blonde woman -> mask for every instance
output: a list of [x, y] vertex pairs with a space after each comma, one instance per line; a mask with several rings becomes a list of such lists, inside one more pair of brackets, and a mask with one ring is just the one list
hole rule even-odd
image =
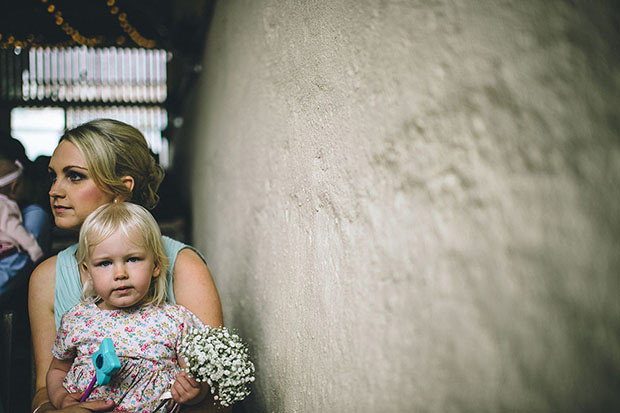
[[[108, 119], [99, 119], [84, 124], [66, 132], [62, 137], [50, 160], [49, 167], [51, 186], [49, 193], [51, 206], [56, 226], [63, 229], [79, 231], [86, 217], [101, 205], [115, 201], [133, 202], [150, 209], [158, 202], [157, 190], [163, 178], [163, 171], [153, 160], [144, 137], [137, 129], [125, 123]], [[46, 387], [46, 374], [52, 360], [52, 348], [62, 315], [79, 302], [82, 289], [88, 277], [86, 272], [79, 267], [75, 256], [77, 243], [41, 263], [32, 274], [29, 289], [29, 310], [36, 369], [36, 390], [32, 404], [33, 412], [74, 412], [109, 411], [115, 407], [102, 400], [85, 402], [62, 409], [55, 409], [48, 399]], [[165, 273], [168, 301], [182, 305], [198, 317], [205, 324], [220, 327], [223, 323], [220, 299], [213, 279], [204, 259], [195, 249], [166, 237], [162, 237], [170, 269]]]

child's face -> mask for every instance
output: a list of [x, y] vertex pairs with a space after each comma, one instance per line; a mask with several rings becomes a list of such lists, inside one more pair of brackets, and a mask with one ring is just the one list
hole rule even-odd
[[103, 300], [99, 307], [105, 309], [113, 309], [130, 307], [140, 302], [148, 292], [152, 277], [159, 276], [160, 271], [154, 260], [154, 253], [139, 245], [138, 241], [126, 236], [120, 231], [116, 231], [113, 235], [91, 248], [89, 256], [85, 263], [92, 280], [96, 292]]

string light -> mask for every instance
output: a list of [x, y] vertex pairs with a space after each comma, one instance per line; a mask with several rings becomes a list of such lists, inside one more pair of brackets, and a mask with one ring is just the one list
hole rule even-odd
[[61, 27], [62, 30], [76, 43], [82, 46], [94, 47], [103, 43], [103, 36], [89, 37], [83, 35], [62, 17], [62, 11], [56, 7], [56, 5], [48, 0], [40, 0], [44, 4], [48, 4], [47, 9], [48, 13], [53, 14], [55, 19], [55, 24]]
[[32, 34], [30, 34], [24, 39], [18, 39], [14, 36], [10, 34], [4, 34], [0, 33], [0, 49], [6, 50], [7, 49], [15, 49], [15, 50], [28, 48], [31, 47], [48, 47], [52, 48], [57, 47], [57, 48], [74, 46], [76, 44], [71, 40], [50, 44], [42, 41], [40, 36], [36, 37]]
[[[41, 0], [42, 5], [45, 7], [47, 12], [53, 16], [54, 22], [69, 38], [65, 41], [52, 44], [43, 41], [42, 37], [30, 34], [24, 39], [18, 39], [10, 33], [0, 33], [0, 49], [21, 49], [31, 47], [70, 47], [76, 45], [92, 47], [104, 44], [105, 40], [103, 36], [87, 37], [69, 23], [63, 13], [55, 3], [51, 0]], [[110, 14], [116, 17], [121, 28], [125, 34], [116, 37], [115, 42], [117, 46], [125, 46], [128, 36], [137, 46], [149, 49], [155, 48], [157, 44], [155, 40], [145, 38], [129, 21], [127, 13], [122, 11], [116, 4], [116, 0], [106, 0], [106, 4], [109, 9]]]
[[[145, 48], [154, 48], [156, 45], [156, 41], [148, 39], [141, 35], [137, 29], [132, 25], [130, 23], [125, 12], [121, 12], [119, 8], [116, 4], [116, 0], [107, 0], [106, 3], [109, 9], [110, 14], [116, 15], [120, 26], [125, 33], [139, 46]], [[117, 39], [117, 44], [120, 45], [125, 42], [124, 36], [120, 44], [119, 41], [121, 39]]]

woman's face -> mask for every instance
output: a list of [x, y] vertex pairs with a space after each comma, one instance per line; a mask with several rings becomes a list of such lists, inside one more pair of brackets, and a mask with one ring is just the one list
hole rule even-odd
[[48, 169], [51, 180], [51, 187], [49, 192], [51, 208], [55, 219], [55, 225], [62, 229], [79, 230], [86, 217], [99, 206], [113, 201], [115, 196], [100, 189], [92, 179], [85, 160], [76, 146], [70, 142], [64, 140], [59, 143], [51, 158]]

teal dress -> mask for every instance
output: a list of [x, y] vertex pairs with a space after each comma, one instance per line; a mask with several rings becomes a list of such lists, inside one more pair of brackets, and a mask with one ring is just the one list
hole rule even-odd
[[[82, 291], [82, 285], [78, 268], [78, 264], [75, 255], [78, 244], [74, 244], [69, 247], [59, 252], [57, 256], [55, 290], [54, 310], [56, 329], [60, 327], [60, 321], [64, 313], [80, 302]], [[169, 262], [169, 266], [167, 274], [168, 285], [167, 292], [167, 301], [176, 304], [174, 294], [173, 275], [173, 271], [177, 256], [182, 249], [189, 248], [195, 252], [206, 262], [203, 256], [195, 248], [165, 236], [162, 236], [163, 242]]]

